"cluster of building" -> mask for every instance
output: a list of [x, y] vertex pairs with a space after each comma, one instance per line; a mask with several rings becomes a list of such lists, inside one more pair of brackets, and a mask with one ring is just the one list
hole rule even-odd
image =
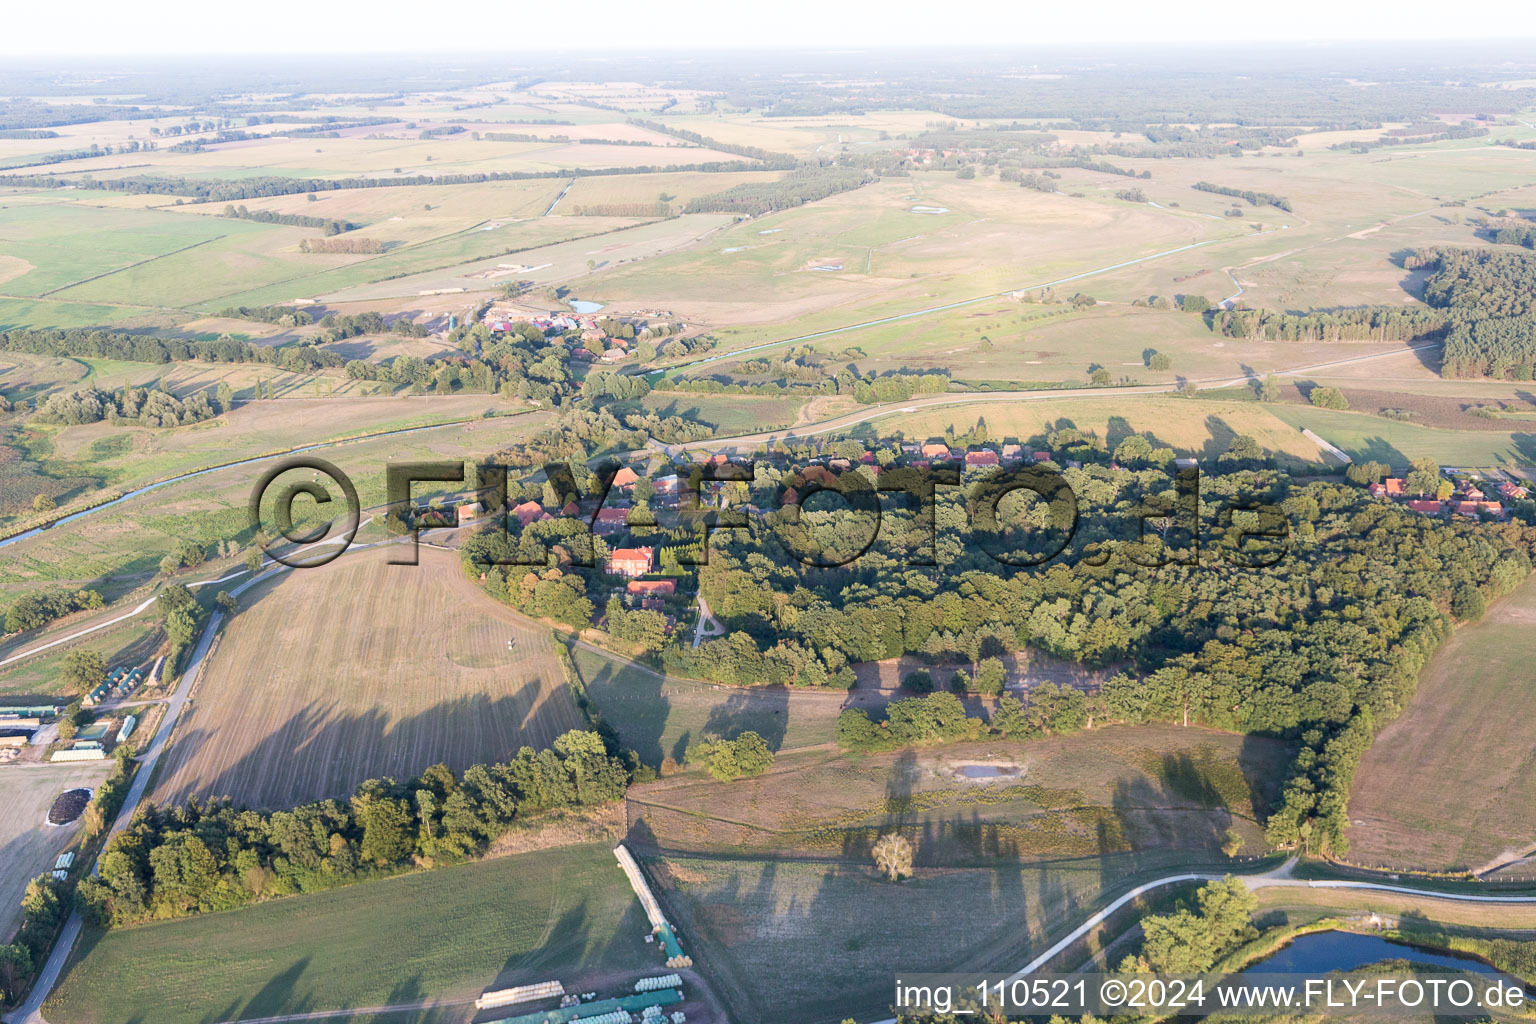
[[1437, 497], [1411, 496], [1406, 490], [1405, 478], [1388, 477], [1383, 482], [1370, 484], [1367, 490], [1372, 496], [1402, 503], [1415, 512], [1431, 515], [1453, 515], [1471, 519], [1507, 520], [1509, 512], [1505, 504], [1527, 498], [1528, 489], [1510, 481], [1499, 482], [1491, 495], [1473, 480], [1465, 478], [1455, 479], [1455, 489], [1449, 499], [1442, 500]]
[[145, 678], [145, 669], [140, 666], [129, 669], [121, 667], [112, 670], [104, 680], [86, 694], [82, 699], [82, 705], [86, 707], [95, 707], [109, 699], [129, 697], [141, 687]]
[[[544, 1001], [547, 1008], [486, 1022], [493, 1024], [686, 1024], [688, 1017], [682, 1009], [666, 1010], [685, 1002], [683, 976], [674, 973], [642, 977], [633, 984], [631, 993], [599, 1000], [596, 992], [567, 993], [559, 980], [486, 991], [475, 1002], [477, 1011]], [[646, 913], [652, 929], [644, 941], [660, 945], [668, 968], [679, 969], [692, 966], [693, 960], [683, 953], [672, 925], [667, 921], [642, 871], [627, 849], [621, 844], [614, 849], [615, 856]]]
[[[492, 331], [509, 331], [519, 324], [530, 324], [547, 333], [557, 332], [564, 336], [571, 349], [570, 358], [578, 360], [592, 360], [609, 363], [622, 361], [632, 355], [633, 342], [623, 337], [609, 334], [601, 324], [629, 323], [639, 332], [651, 326], [653, 320], [670, 318], [670, 312], [657, 310], [637, 311], [621, 315], [571, 313], [556, 311], [544, 313], [526, 313], [494, 306], [483, 315], [482, 322]], [[596, 342], [599, 354], [589, 346]]]
[[56, 717], [60, 709], [57, 704], [46, 704], [33, 706], [8, 706], [0, 710], [0, 764], [19, 760], [21, 750], [30, 743], [33, 736], [44, 724], [44, 720]]

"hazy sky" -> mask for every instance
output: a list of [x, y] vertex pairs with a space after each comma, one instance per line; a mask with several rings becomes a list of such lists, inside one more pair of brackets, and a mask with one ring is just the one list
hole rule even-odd
[[311, 52], [507, 51], [636, 48], [651, 50], [707, 47], [828, 49], [849, 46], [921, 46], [1266, 41], [1364, 41], [1536, 37], [1536, 4], [1529, 0], [1467, 0], [1447, 6], [1442, 0], [1290, 0], [1280, 4], [1245, 0], [1134, 0], [971, 2], [866, 0], [453, 0], [440, 4], [391, 0], [339, 3], [332, 0], [267, 0], [254, 4], [231, 4], [208, 0], [76, 0], [66, 3], [17, 2], [6, 6], [0, 54], [156, 54]]

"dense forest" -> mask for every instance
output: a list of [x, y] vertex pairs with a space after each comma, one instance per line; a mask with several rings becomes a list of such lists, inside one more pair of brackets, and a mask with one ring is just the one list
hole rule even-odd
[[[852, 663], [915, 654], [938, 664], [978, 663], [1024, 646], [1090, 665], [1125, 668], [1092, 699], [1094, 720], [1191, 722], [1290, 739], [1302, 750], [1268, 831], [1272, 842], [1343, 853], [1345, 804], [1353, 771], [1376, 729], [1405, 706], [1427, 657], [1449, 633], [1453, 611], [1467, 617], [1526, 578], [1536, 531], [1523, 523], [1483, 525], [1418, 516], [1369, 498], [1358, 487], [1300, 481], [1254, 466], [1262, 462], [1256, 444], [1237, 445], [1201, 483], [1198, 514], [1170, 475], [1172, 453], [1132, 436], [1111, 450], [1069, 429], [1043, 439], [1059, 462], [1082, 461], [1083, 469], [1066, 469], [1077, 526], [1060, 555], [1039, 566], [1073, 517], [1060, 496], [1028, 506], [1023, 525], [988, 530], [968, 527], [987, 492], [943, 489], [928, 509], [886, 506], [874, 545], [855, 560], [831, 569], [821, 556], [856, 553], [868, 544], [864, 525], [845, 513], [805, 507], [796, 518], [813, 541], [809, 558], [782, 539], [787, 521], [774, 492], [803, 478], [794, 470], [761, 465], [753, 505], [766, 510], [760, 530], [723, 529], [696, 571], [666, 556], [669, 549], [697, 550], [698, 535], [685, 523], [660, 529], [663, 563], [692, 574], [728, 634], [700, 645], [668, 643], [659, 655], [674, 672], [735, 684], [850, 686]], [[583, 625], [593, 612], [584, 571], [488, 566], [487, 589], [531, 613]], [[1259, 553], [1264, 508], [1288, 521], [1291, 540], [1273, 567]], [[1138, 516], [1173, 512], [1182, 524], [1163, 540], [1139, 541]], [[509, 555], [520, 539], [480, 535], [465, 550], [470, 559]], [[547, 540], [583, 529], [581, 522], [559, 519], [529, 528]]]
[[1424, 302], [1445, 312], [1449, 325], [1445, 335], [1442, 374], [1447, 377], [1487, 376], [1530, 381], [1536, 373], [1536, 254], [1521, 250], [1434, 248], [1415, 251], [1404, 263], [1410, 269], [1430, 269], [1424, 288]]

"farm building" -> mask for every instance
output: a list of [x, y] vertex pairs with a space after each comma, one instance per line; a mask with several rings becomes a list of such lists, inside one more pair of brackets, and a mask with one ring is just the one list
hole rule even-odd
[[1048, 462], [1052, 460], [1052, 453], [1047, 450], [1038, 450], [1031, 453], [1032, 461], [1037, 463], [1044, 462]]
[[965, 465], [969, 467], [996, 467], [1001, 463], [997, 453], [989, 449], [966, 452]]
[[609, 574], [633, 577], [644, 575], [652, 571], [654, 556], [654, 549], [650, 547], [640, 547], [636, 548], [617, 548], [610, 553]]
[[1413, 511], [1423, 513], [1437, 514], [1443, 511], [1443, 506], [1440, 501], [1434, 500], [1415, 499], [1408, 502], [1408, 507]]
[[634, 595], [675, 595], [675, 580], [630, 580], [626, 586], [627, 593]]
[[626, 492], [631, 491], [640, 478], [632, 468], [626, 466], [619, 469], [612, 481], [612, 486], [617, 487]]
[[54, 752], [50, 757], [50, 761], [57, 762], [97, 760], [104, 760], [106, 756], [105, 751], [100, 743], [95, 741], [80, 741], [68, 748]]
[[920, 452], [924, 458], [941, 460], [950, 458], [950, 450], [946, 444], [935, 442], [922, 444]]
[[513, 507], [511, 511], [524, 528], [546, 515], [541, 505], [533, 501], [526, 501]]
[[472, 521], [480, 516], [483, 510], [480, 502], [473, 502], [459, 505], [456, 511], [457, 521], [460, 525]]

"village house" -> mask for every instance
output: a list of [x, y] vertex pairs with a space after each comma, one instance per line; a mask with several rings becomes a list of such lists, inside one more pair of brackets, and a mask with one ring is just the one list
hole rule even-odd
[[669, 596], [675, 594], [675, 581], [670, 579], [664, 580], [631, 580], [626, 585], [627, 594], [634, 595]]
[[614, 508], [606, 507], [598, 510], [593, 527], [598, 533], [607, 534], [618, 533], [626, 529], [629, 509], [623, 508]]
[[1405, 482], [1403, 478], [1395, 478], [1389, 477], [1384, 480], [1382, 485], [1385, 495], [1389, 497], [1402, 497], [1405, 493]]
[[1022, 463], [1024, 452], [1021, 444], [1010, 443], [1002, 445], [1002, 451], [1001, 458], [1003, 462]]
[[974, 451], [967, 452], [965, 458], [965, 466], [970, 467], [996, 467], [1001, 463], [998, 454], [990, 449], [981, 449]]
[[1052, 453], [1047, 450], [1040, 450], [1031, 452], [1032, 462], [1039, 463], [1052, 461]]
[[649, 573], [652, 569], [654, 549], [650, 547], [640, 547], [636, 548], [616, 548], [610, 554], [608, 573], [629, 577], [637, 577]]
[[612, 481], [612, 485], [627, 493], [632, 491], [639, 478], [635, 471], [626, 466], [619, 469]]
[[525, 501], [513, 507], [511, 511], [524, 528], [546, 515], [541, 505], [533, 501]]
[[1500, 483], [1499, 490], [1500, 495], [1507, 500], [1520, 500], [1526, 498], [1528, 493], [1527, 488], [1515, 484], [1511, 482]]
[[1440, 514], [1443, 510], [1443, 506], [1441, 502], [1437, 500], [1415, 499], [1408, 502], [1409, 509], [1416, 512], [1432, 514]]
[[930, 442], [922, 445], [920, 451], [923, 457], [930, 460], [944, 460], [950, 458], [950, 451], [947, 445], [937, 442]]
[[481, 515], [483, 510], [482, 505], [478, 502], [463, 503], [457, 507], [457, 522], [461, 525], [473, 521]]

